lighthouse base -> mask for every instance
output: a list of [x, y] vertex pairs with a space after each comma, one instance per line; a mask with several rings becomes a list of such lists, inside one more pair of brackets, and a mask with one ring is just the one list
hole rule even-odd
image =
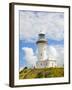
[[36, 68], [45, 68], [52, 67], [56, 67], [57, 66], [56, 61], [57, 60], [45, 60], [41, 61], [37, 61], [36, 66]]

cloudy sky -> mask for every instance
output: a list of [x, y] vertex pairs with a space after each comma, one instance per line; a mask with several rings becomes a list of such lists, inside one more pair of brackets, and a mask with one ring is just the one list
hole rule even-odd
[[37, 59], [38, 61], [37, 56], [37, 47], [36, 42], [38, 38], [38, 33], [41, 31], [45, 32], [47, 41], [48, 41], [48, 57], [52, 57], [56, 59], [57, 59], [58, 66], [59, 65], [63, 65], [64, 59], [64, 13], [62, 12], [52, 12], [36, 11], [26, 11], [22, 10], [24, 11], [19, 11], [19, 18], [20, 26], [19, 24], [20, 29], [20, 33], [19, 46], [19, 57], [20, 61], [19, 59], [20, 65], [19, 63], [20, 69], [26, 66], [30, 67], [36, 64]]

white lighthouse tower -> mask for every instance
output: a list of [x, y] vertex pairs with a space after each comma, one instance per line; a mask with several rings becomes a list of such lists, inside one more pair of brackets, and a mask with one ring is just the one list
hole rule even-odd
[[48, 48], [48, 44], [46, 38], [45, 37], [45, 33], [44, 32], [40, 32], [38, 36], [38, 39], [36, 43], [38, 48], [38, 53], [37, 57], [38, 55], [38, 60], [36, 64], [36, 67], [39, 68], [43, 68], [56, 67], [57, 65], [56, 60], [54, 58], [50, 58], [50, 56], [48, 60], [48, 58], [47, 54], [48, 56], [47, 52]]
[[40, 32], [38, 36], [38, 41], [36, 43], [38, 47], [38, 58], [37, 67], [44, 68], [46, 66], [47, 54], [47, 41], [45, 37], [45, 33], [44, 32]]

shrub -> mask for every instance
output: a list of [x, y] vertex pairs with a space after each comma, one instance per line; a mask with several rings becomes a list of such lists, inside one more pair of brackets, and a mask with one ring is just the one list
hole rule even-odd
[[37, 78], [41, 78], [44, 77], [42, 72], [40, 72], [37, 74]]
[[26, 69], [27, 69], [27, 67], [23, 68]]

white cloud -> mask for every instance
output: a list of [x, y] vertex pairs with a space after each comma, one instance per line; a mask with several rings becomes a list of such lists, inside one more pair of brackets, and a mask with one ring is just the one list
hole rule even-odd
[[24, 66], [23, 66], [19, 68], [19, 72], [20, 71], [24, 69]]
[[53, 59], [56, 60], [58, 56], [58, 54], [56, 48], [53, 46], [49, 46], [48, 49], [48, 57], [49, 59]]
[[35, 55], [32, 48], [26, 47], [25, 47], [21, 49], [25, 50], [24, 51], [25, 55], [25, 59], [27, 63], [27, 66], [30, 67], [36, 66], [37, 59], [37, 55], [36, 57]]
[[49, 46], [48, 49], [48, 58], [53, 59], [57, 61], [58, 66], [62, 66], [64, 63], [64, 47], [60, 45], [56, 45], [54, 46]]
[[38, 33], [42, 30], [42, 31], [46, 32], [46, 36], [49, 38], [57, 40], [62, 40], [64, 37], [64, 13], [59, 12], [61, 13], [52, 12], [54, 13], [44, 12], [39, 12], [25, 11], [20, 11], [20, 39], [25, 39], [27, 41], [35, 41], [37, 38]]
[[[58, 66], [63, 66], [64, 62], [64, 50], [63, 46], [57, 45], [53, 46], [49, 46], [48, 49], [47, 54], [48, 52], [48, 59], [52, 60], [50, 59], [55, 60], [57, 61], [57, 63]], [[36, 63], [38, 59], [37, 60], [37, 55], [34, 54], [36, 53], [34, 53], [32, 48], [26, 47], [25, 47], [21, 49], [25, 50], [24, 51], [25, 55], [25, 59], [27, 63], [28, 68], [29, 67], [33, 67], [36, 66]], [[36, 52], [37, 52], [37, 51], [36, 50]]]
[[63, 65], [64, 63], [64, 47], [62, 46], [56, 45], [58, 46], [55, 46], [56, 49], [58, 53], [58, 65]]

